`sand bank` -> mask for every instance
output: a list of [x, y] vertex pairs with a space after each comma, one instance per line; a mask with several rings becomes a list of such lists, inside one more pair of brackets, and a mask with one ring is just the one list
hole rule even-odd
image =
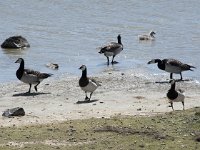
[[[152, 115], [172, 111], [169, 105], [166, 97], [166, 93], [170, 87], [170, 83], [154, 83], [157, 81], [165, 81], [169, 76], [168, 74], [161, 76], [155, 76], [128, 70], [130, 71], [122, 72], [118, 71], [114, 72], [108, 71], [94, 77], [99, 81], [101, 81], [102, 86], [95, 91], [92, 98], [92, 102], [88, 103], [76, 103], [79, 101], [84, 101], [85, 94], [78, 85], [79, 77], [64, 76], [59, 79], [50, 78], [42, 82], [38, 87], [38, 91], [37, 93], [32, 89], [33, 94], [23, 94], [28, 91], [29, 85], [24, 84], [16, 80], [16, 83], [0, 84], [0, 112], [2, 112], [6, 109], [16, 107], [23, 107], [26, 113], [25, 117], [5, 118], [0, 116], [0, 126], [6, 126], [48, 123], [59, 121], [62, 121], [74, 119], [82, 119], [94, 117], [100, 118], [103, 117], [108, 117], [116, 115]], [[185, 90], [186, 99], [185, 100], [185, 109], [200, 106], [200, 94], [199, 89], [200, 85], [191, 80], [186, 82], [178, 82], [176, 87]], [[174, 103], [174, 110], [182, 110], [182, 103]]]

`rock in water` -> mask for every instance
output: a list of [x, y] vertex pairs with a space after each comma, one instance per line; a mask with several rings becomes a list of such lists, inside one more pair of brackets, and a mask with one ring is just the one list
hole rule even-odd
[[10, 49], [14, 48], [12, 49], [23, 48], [30, 47], [30, 45], [26, 39], [24, 37], [20, 36], [13, 36], [11, 37], [10, 37], [4, 41], [1, 45], [2, 48], [12, 48]]
[[20, 107], [15, 107], [17, 108], [8, 109], [3, 112], [2, 116], [8, 117], [15, 116], [24, 116], [25, 114], [25, 113], [24, 109]]

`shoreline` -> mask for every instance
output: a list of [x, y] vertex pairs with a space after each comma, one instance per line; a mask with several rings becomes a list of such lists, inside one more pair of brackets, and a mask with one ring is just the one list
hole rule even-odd
[[[113, 71], [104, 72], [98, 75], [92, 76], [103, 84], [93, 94], [91, 103], [81, 103], [77, 104], [78, 101], [84, 101], [85, 94], [78, 85], [79, 77], [71, 76], [63, 76], [53, 80], [50, 78], [43, 81], [38, 87], [38, 92], [36, 93], [33, 88], [30, 95], [24, 94], [28, 90], [29, 86], [19, 81], [13, 83], [3, 84], [0, 85], [1, 89], [0, 102], [1, 100], [0, 113], [7, 109], [17, 107], [23, 107], [27, 115], [20, 117], [10, 118], [0, 117], [0, 127], [9, 126], [18, 126], [34, 124], [44, 124], [48, 123], [79, 119], [100, 118], [108, 118], [117, 115], [128, 115], [132, 116], [145, 115], [149, 116], [172, 111], [169, 105], [166, 97], [166, 93], [170, 87], [170, 84], [166, 83], [154, 83], [157, 81], [164, 81], [169, 76], [151, 76], [147, 78], [148, 74], [145, 75], [134, 70], [130, 70], [128, 71], [119, 71], [111, 72]], [[200, 85], [192, 81], [186, 82], [178, 82], [176, 89], [180, 88], [184, 90], [186, 95], [185, 102], [185, 108], [187, 109], [200, 106], [198, 99], [200, 98], [198, 89]], [[182, 110], [182, 103], [174, 103], [174, 110]]]

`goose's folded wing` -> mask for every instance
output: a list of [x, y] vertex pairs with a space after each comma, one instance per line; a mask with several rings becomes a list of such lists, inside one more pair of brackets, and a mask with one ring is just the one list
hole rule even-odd
[[176, 67], [180, 67], [184, 64], [179, 61], [174, 59], [168, 59], [166, 63], [172, 66]]
[[97, 86], [101, 86], [100, 82], [95, 80], [96, 79], [90, 78], [88, 79], [97, 85]]
[[113, 42], [111, 43], [110, 44], [105, 46], [100, 49], [103, 50], [107, 52], [113, 52], [117, 49], [121, 47], [122, 45], [118, 43]]
[[36, 78], [40, 78], [43, 79], [48, 77], [52, 75], [52, 74], [45, 73], [41, 73], [38, 71], [27, 69], [25, 69], [24, 72], [25, 73], [28, 75], [38, 77]]
[[37, 76], [41, 73], [40, 72], [29, 69], [24, 69], [24, 73], [28, 75]]

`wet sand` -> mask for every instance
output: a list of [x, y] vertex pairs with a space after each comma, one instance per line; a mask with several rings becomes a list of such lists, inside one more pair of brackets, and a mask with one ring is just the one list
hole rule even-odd
[[[92, 97], [91, 102], [84, 102], [85, 94], [78, 85], [79, 77], [65, 76], [58, 79], [54, 79], [50, 78], [43, 81], [38, 87], [38, 92], [35, 92], [33, 87], [31, 94], [24, 94], [28, 91], [29, 85], [28, 85], [16, 80], [15, 83], [0, 84], [0, 113], [7, 109], [17, 107], [23, 107], [26, 113], [26, 115], [22, 117], [8, 118], [0, 117], [0, 126], [16, 126], [34, 124], [41, 124], [62, 121], [77, 119], [84, 119], [93, 117], [98, 118], [106, 118], [117, 115], [153, 115], [172, 111], [172, 109], [169, 105], [166, 96], [167, 92], [171, 85], [166, 80], [169, 76], [168, 74], [156, 77], [154, 76], [147, 77], [144, 75], [130, 70], [125, 72], [115, 71], [117, 72], [108, 71], [92, 77], [99, 81], [103, 84], [94, 92]], [[199, 89], [200, 85], [191, 80], [186, 82], [178, 82], [176, 88], [180, 88], [184, 90], [186, 95], [185, 102], [185, 109], [200, 106], [200, 93]], [[182, 109], [182, 103], [174, 103], [174, 109], [177, 111]], [[161, 81], [160, 83], [156, 83], [157, 81]]]

